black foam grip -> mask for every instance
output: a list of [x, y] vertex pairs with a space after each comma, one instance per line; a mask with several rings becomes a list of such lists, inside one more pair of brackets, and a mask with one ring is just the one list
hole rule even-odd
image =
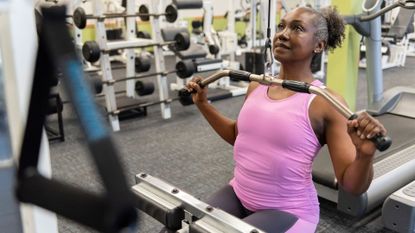
[[283, 80], [282, 87], [283, 87], [290, 90], [297, 92], [306, 93], [310, 93], [309, 90], [310, 84], [303, 82], [296, 81], [290, 80], [285, 80], [284, 82]]
[[136, 219], [136, 210], [129, 208], [113, 208], [109, 204], [107, 198], [78, 189], [54, 180], [50, 180], [34, 172], [20, 181], [17, 186], [16, 193], [20, 201], [37, 205], [61, 215], [98, 230], [102, 232], [118, 232], [129, 225], [120, 225], [120, 218], [127, 220]]
[[249, 78], [251, 74], [250, 72], [238, 70], [232, 70], [229, 72], [229, 76], [231, 79], [245, 81], [250, 81]]

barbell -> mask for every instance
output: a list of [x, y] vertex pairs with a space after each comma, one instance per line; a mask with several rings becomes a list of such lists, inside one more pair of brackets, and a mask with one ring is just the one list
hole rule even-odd
[[113, 13], [105, 14], [102, 16], [87, 15], [85, 11], [82, 7], [77, 7], [74, 12], [72, 17], [75, 25], [80, 29], [85, 29], [87, 20], [91, 19], [102, 20], [110, 18], [119, 18], [134, 17], [138, 17], [144, 21], [148, 21], [150, 16], [157, 17], [165, 15], [167, 21], [171, 23], [176, 21], [178, 16], [178, 12], [176, 6], [170, 4], [165, 8], [165, 12], [156, 14], [157, 13], [149, 13], [148, 7], [142, 4], [139, 8], [139, 12], [132, 14]]

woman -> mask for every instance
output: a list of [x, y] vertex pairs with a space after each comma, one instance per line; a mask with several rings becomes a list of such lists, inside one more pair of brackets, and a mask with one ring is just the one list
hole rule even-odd
[[[385, 135], [386, 131], [383, 125], [366, 113], [361, 113], [356, 120], [348, 121], [325, 100], [318, 96], [294, 92], [278, 86], [268, 87], [255, 82], [250, 83], [244, 104], [236, 121], [226, 118], [207, 102], [206, 88], [200, 88], [196, 82], [201, 78], [196, 78], [187, 84], [187, 89], [191, 91], [196, 90], [192, 97], [195, 104], [213, 128], [224, 140], [234, 146], [234, 158], [235, 162], [234, 177], [230, 183], [213, 195], [207, 203], [224, 210], [267, 232], [315, 232], [319, 219], [319, 205], [316, 191], [312, 181], [312, 162], [322, 145], [327, 144], [338, 182], [346, 191], [356, 194], [361, 194], [367, 190], [371, 182], [373, 174], [373, 160], [376, 147], [369, 139], [378, 134]], [[319, 12], [310, 8], [300, 7], [285, 15], [280, 24], [273, 40], [273, 50], [275, 58], [281, 63], [279, 79], [295, 80], [322, 86], [322, 83], [314, 79], [310, 68], [313, 58], [327, 49], [332, 50], [340, 45], [344, 36], [344, 22], [333, 7], [326, 8]], [[342, 97], [331, 91], [340, 101], [346, 104]]]

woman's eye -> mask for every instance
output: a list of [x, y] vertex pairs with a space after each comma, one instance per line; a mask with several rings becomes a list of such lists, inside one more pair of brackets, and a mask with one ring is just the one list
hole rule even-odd
[[300, 26], [295, 26], [295, 30], [298, 31], [304, 31], [302, 27]]
[[277, 29], [280, 30], [284, 29], [284, 25], [280, 23], [280, 24], [277, 25]]

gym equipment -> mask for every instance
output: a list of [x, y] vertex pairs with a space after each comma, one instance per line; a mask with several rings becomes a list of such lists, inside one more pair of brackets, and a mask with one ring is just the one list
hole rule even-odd
[[135, 71], [138, 73], [142, 72], [146, 72], [150, 70], [151, 66], [151, 61], [149, 56], [145, 54], [140, 54], [139, 56], [135, 58]]
[[[382, 69], [387, 69], [392, 67], [401, 66], [405, 66], [406, 57], [409, 44], [409, 40], [407, 34], [413, 32], [412, 28], [414, 11], [410, 9], [400, 8], [397, 9], [398, 13], [395, 19], [392, 24], [382, 24], [381, 28], [382, 30], [382, 63]], [[365, 59], [361, 59], [358, 67], [366, 68]], [[392, 14], [391, 12], [385, 13], [385, 17]], [[362, 45], [362, 50], [365, 50], [364, 45]]]
[[57, 114], [58, 126], [57, 130], [52, 128], [46, 123], [45, 122], [45, 127], [48, 137], [49, 141], [53, 141], [58, 140], [62, 142], [65, 141], [65, 137], [63, 125], [63, 118], [62, 114], [64, 106], [59, 93], [57, 92], [51, 92], [49, 96], [48, 106], [47, 111], [47, 115]]
[[[107, 80], [103, 81], [100, 79], [92, 79], [91, 82], [95, 93], [101, 93], [95, 96], [98, 97], [106, 97], [102, 92], [104, 85], [111, 86], [119, 82], [123, 82], [131, 80], [135, 80], [135, 91], [138, 96], [143, 96], [148, 95], [153, 93], [155, 88], [153, 82], [145, 82], [137, 81], [137, 79], [152, 77], [159, 75], [166, 76], [172, 73], [176, 73], [178, 77], [187, 78], [191, 76], [195, 71], [197, 67], [193, 61], [186, 60], [184, 61], [179, 61], [176, 65], [176, 69], [169, 71], [152, 73], [140, 75], [113, 80]], [[112, 110], [107, 109], [107, 115], [114, 116], [118, 115], [123, 112], [130, 110], [135, 110], [140, 109], [146, 116], [146, 107], [154, 105], [163, 103], [168, 104], [176, 100], [180, 100], [180, 103], [187, 103], [192, 104], [192, 99], [188, 97], [165, 98], [157, 101], [146, 101], [130, 98], [119, 99], [118, 96], [116, 100], [124, 103], [118, 103], [116, 108]], [[115, 95], [125, 93], [125, 91], [114, 92]]]
[[263, 52], [265, 64], [264, 67], [265, 74], [273, 75], [274, 73], [273, 69], [272, 71], [274, 61], [274, 57], [272, 51], [271, 29], [270, 27], [271, 16], [271, 0], [269, 0], [268, 3], [268, 13], [266, 33], [266, 38], [264, 48], [264, 54]]
[[[204, 87], [213, 82], [223, 77], [227, 77], [228, 76], [236, 80], [251, 81], [255, 81], [260, 83], [264, 85], [273, 86], [281, 86], [284, 88], [297, 92], [315, 94], [323, 98], [333, 105], [334, 108], [347, 119], [352, 120], [357, 118], [357, 114], [350, 110], [334, 97], [325, 89], [314, 86], [304, 82], [295, 81], [291, 80], [283, 80], [272, 77], [274, 76], [251, 74], [250, 72], [235, 70], [223, 70], [216, 73], [206, 78], [199, 82], [200, 87]], [[392, 142], [391, 137], [386, 136], [377, 135], [370, 140], [376, 145], [376, 147], [379, 151], [383, 151], [387, 150], [390, 146]], [[192, 94], [186, 89], [182, 89], [179, 93], [180, 96], [188, 96]]]
[[202, 8], [203, 4], [203, 0], [173, 0], [173, 4], [179, 9], [198, 9]]
[[[125, 42], [120, 42], [116, 45], [120, 48], [127, 46], [138, 46], [152, 44], [161, 44], [167, 41], [173, 41], [176, 34], [174, 34], [171, 40], [163, 40], [160, 34], [160, 17], [150, 17], [152, 39], [137, 39], [137, 32], [136, 18], [130, 17], [125, 19]], [[134, 48], [128, 48], [123, 51], [125, 59], [125, 77], [131, 77], [136, 75], [135, 63], [136, 51]], [[117, 102], [119, 98], [115, 96], [115, 87], [107, 84], [103, 91], [105, 96], [105, 108], [110, 112], [120, 107]], [[113, 80], [112, 67], [109, 53], [102, 53], [99, 58], [102, 75], [102, 80]], [[95, 39], [99, 46], [99, 48], [108, 49], [108, 42], [106, 38], [106, 26], [104, 20], [97, 20], [96, 25], [96, 37]], [[152, 47], [154, 54], [155, 73], [160, 73], [166, 71], [163, 52], [164, 47], [156, 45]], [[159, 99], [167, 99], [169, 95], [169, 91], [166, 77], [161, 75], [157, 75], [157, 88]], [[125, 95], [131, 99], [136, 97], [135, 80], [126, 80]], [[105, 14], [104, 10], [105, 6], [103, 1], [93, 1], [93, 11], [95, 16], [101, 16]], [[133, 0], [125, 0], [125, 14], [131, 15], [136, 14], [136, 2]], [[171, 116], [171, 109], [169, 104], [160, 103], [160, 113], [163, 119], [169, 119]], [[108, 119], [114, 132], [120, 130], [119, 115], [109, 115]], [[161, 0], [153, 0], [148, 2], [149, 8], [151, 12], [159, 12], [159, 7], [162, 2]]]
[[158, 17], [165, 14], [167, 22], [173, 23], [174, 22], [177, 20], [178, 14], [176, 6], [171, 4], [167, 6], [165, 10], [165, 13], [159, 14], [153, 14], [149, 13], [149, 10], [147, 6], [145, 5], [141, 5], [139, 8], [139, 13], [141, 16], [140, 18], [144, 21], [148, 21], [150, 16]]
[[204, 233], [210, 232], [243, 233], [263, 233], [265, 232], [229, 214], [222, 210], [213, 207], [201, 201], [195, 197], [162, 180], [145, 173], [140, 173], [135, 176], [136, 180], [136, 184], [132, 188], [137, 203], [136, 207], [149, 215], [161, 223], [167, 228], [168, 232], [181, 232]]
[[117, 13], [106, 14], [99, 16], [87, 15], [82, 7], [76, 8], [73, 14], [73, 21], [77, 28], [84, 29], [86, 25], [87, 20], [91, 19], [95, 19], [101, 21], [105, 19], [112, 18], [119, 18], [138, 17], [144, 21], [148, 21], [150, 16], [157, 17], [161, 16], [165, 16], [166, 20], [171, 23], [176, 21], [178, 16], [177, 8], [173, 5], [168, 5], [166, 8], [164, 13], [155, 14], [153, 13], [149, 13], [148, 7], [142, 4], [139, 8], [139, 12], [134, 14], [115, 14]]
[[90, 62], [95, 62], [99, 60], [101, 53], [108, 53], [113, 50], [122, 49], [141, 48], [155, 46], [159, 46], [172, 45], [178, 50], [185, 50], [189, 48], [190, 42], [189, 34], [184, 32], [179, 32], [181, 33], [176, 34], [173, 41], [167, 41], [163, 43], [140, 43], [143, 42], [139, 40], [135, 41], [131, 40], [129, 41], [107, 42], [107, 49], [101, 49], [96, 41], [89, 41], [85, 42], [82, 48], [82, 53], [85, 59]]
[[[66, 10], [64, 6], [58, 6], [47, 8], [42, 8], [43, 17], [41, 31], [39, 38], [39, 46], [28, 114], [28, 119], [24, 133], [18, 166], [16, 192], [17, 199], [22, 202], [36, 205], [102, 232], [118, 232], [129, 229], [133, 229], [137, 220], [137, 213], [133, 205], [133, 195], [126, 182], [120, 162], [118, 158], [119, 154], [93, 100], [91, 92], [83, 76], [82, 66], [75, 52], [73, 43], [66, 26], [65, 17]], [[62, 182], [44, 177], [38, 170], [38, 162], [44, 122], [49, 94], [49, 79], [55, 75], [55, 70], [62, 71], [64, 78], [62, 79], [69, 95], [74, 104], [74, 108], [79, 118], [88, 145], [103, 181], [105, 192], [100, 194], [96, 194], [70, 186]]]
[[[193, 60], [184, 60], [176, 64], [176, 69], [181, 70], [183, 70], [182, 72], [178, 73], [178, 77], [182, 79], [190, 77], [193, 73], [199, 72], [203, 72], [221, 69], [222, 67], [222, 59], [213, 59], [201, 58], [197, 58]], [[192, 70], [194, 72], [190, 74]], [[184, 72], [184, 71], [188, 71], [189, 72]]]
[[[153, 93], [155, 88], [153, 83], [152, 82], [148, 82], [136, 81], [135, 84], [135, 90], [137, 94], [137, 95], [141, 96], [148, 95]], [[120, 82], [135, 79], [133, 80], [140, 78], [149, 77], [151, 77], [146, 75], [146, 76], [129, 77], [129, 78], [120, 79], [108, 81], [103, 81], [99, 80], [95, 81], [94, 85], [97, 94], [102, 92], [104, 83], [106, 85], [112, 85], [118, 82]], [[101, 92], [97, 91], [101, 90]]]
[[150, 101], [146, 100], [146, 101], [137, 100], [129, 98], [120, 99], [119, 101], [123, 103], [116, 107], [118, 108], [110, 111], [107, 111], [107, 115], [118, 115], [124, 112], [132, 110], [141, 110], [139, 111], [143, 113], [142, 114], [146, 115], [147, 111], [146, 108], [150, 106], [157, 105], [163, 103], [170, 103], [177, 100], [184, 101], [186, 101], [184, 97], [182, 97], [183, 100], [180, 99], [180, 97], [175, 97], [177, 98], [172, 98], [161, 100], [154, 101]]
[[[338, 185], [327, 149], [325, 146], [313, 162], [313, 180], [319, 196], [330, 201], [337, 203], [337, 210], [353, 216], [361, 216], [380, 206], [386, 197], [404, 185], [415, 179], [415, 126], [414, 122], [415, 116], [415, 90], [403, 87], [396, 87], [383, 93], [383, 84], [381, 59], [381, 25], [379, 16], [395, 7], [414, 8], [414, 1], [399, 1], [387, 8], [380, 9], [381, 0], [366, 0], [363, 4], [363, 15], [345, 16], [345, 21], [349, 23], [360, 33], [366, 36], [366, 48], [367, 64], [366, 75], [368, 91], [368, 106], [367, 111], [378, 119], [388, 129], [388, 133], [394, 138], [394, 143], [387, 152], [376, 153], [373, 161], [374, 174], [372, 182], [368, 190], [364, 193], [358, 196], [346, 192]], [[370, 20], [369, 22], [363, 20]]]
[[[182, 61], [179, 61], [176, 65], [176, 69], [170, 71], [151, 73], [142, 75], [138, 75], [130, 77], [128, 77], [112, 80], [107, 80], [103, 81], [99, 80], [93, 80], [93, 85], [96, 91], [96, 93], [100, 93], [101, 92], [103, 88], [102, 89], [103, 84], [108, 85], [114, 85], [115, 83], [124, 82], [130, 80], [134, 80], [151, 77], [159, 75], [167, 76], [168, 74], [175, 73], [177, 74], [177, 76], [183, 79], [187, 78], [193, 75], [193, 73], [199, 68], [197, 68], [199, 64], [192, 61], [186, 60]], [[137, 86], [136, 89], [137, 91]]]
[[[150, 54], [146, 53], [141, 53], [135, 58], [134, 63], [135, 69], [135, 73], [140, 73], [149, 71], [151, 67], [151, 62], [152, 58]], [[111, 69], [112, 71], [117, 70], [125, 70], [126, 68], [126, 64], [122, 61], [117, 60], [111, 62]], [[96, 73], [101, 71], [98, 67], [94, 66], [90, 66], [93, 68], [85, 69], [84, 67], [84, 72], [89, 73]]]
[[415, 232], [415, 181], [412, 182], [401, 188], [388, 197], [383, 204], [382, 211], [382, 221], [385, 227], [394, 231], [402, 233], [410, 233]]

